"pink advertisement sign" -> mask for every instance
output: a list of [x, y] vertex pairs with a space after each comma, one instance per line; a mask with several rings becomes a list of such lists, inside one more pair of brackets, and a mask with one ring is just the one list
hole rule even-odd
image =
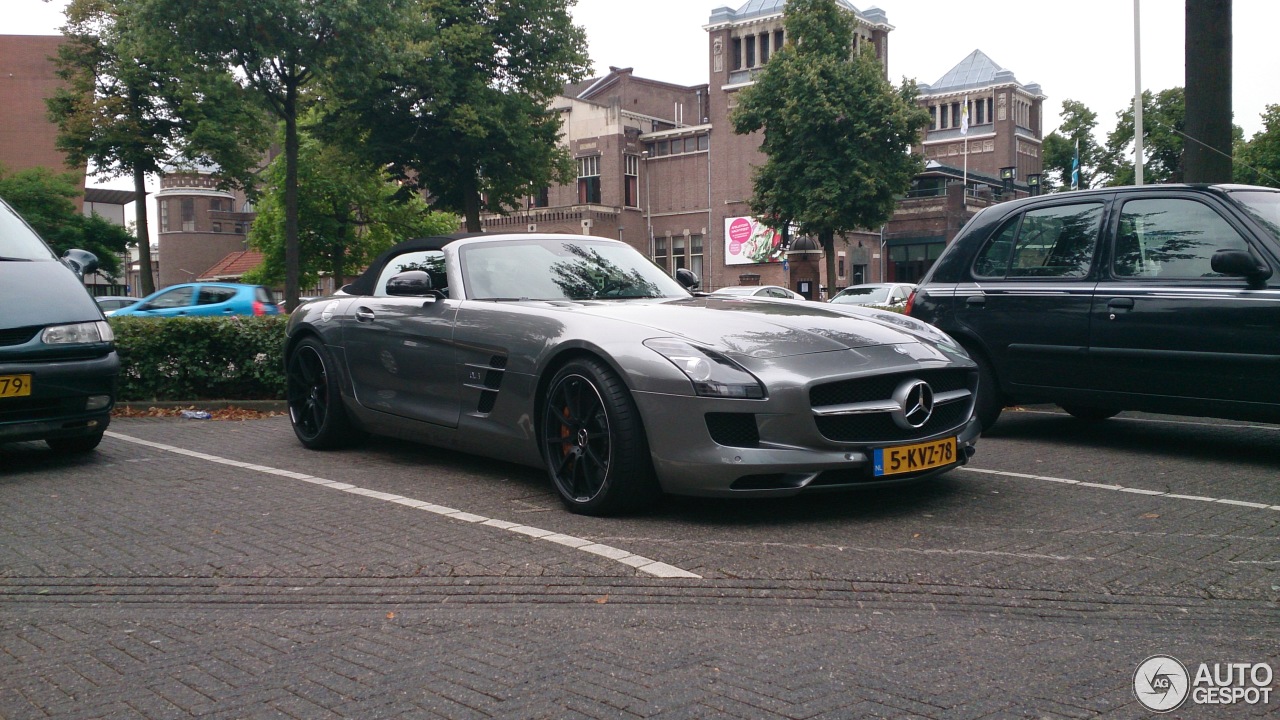
[[786, 259], [786, 253], [782, 246], [782, 234], [750, 217], [725, 218], [725, 264], [732, 265], [770, 263], [780, 263]]

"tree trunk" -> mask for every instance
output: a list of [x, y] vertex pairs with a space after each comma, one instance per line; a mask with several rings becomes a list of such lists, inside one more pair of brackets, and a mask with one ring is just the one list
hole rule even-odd
[[467, 232], [482, 232], [483, 229], [480, 218], [480, 198], [478, 190], [473, 184], [469, 184], [470, 186], [465, 189], [464, 202], [464, 213]]
[[1187, 135], [1183, 152], [1184, 181], [1190, 183], [1223, 183], [1232, 181], [1232, 0], [1185, 0], [1185, 131]]
[[297, 112], [298, 102], [296, 86], [291, 82], [287, 86], [284, 102], [286, 178], [285, 183], [285, 298], [287, 310], [291, 312], [299, 305], [300, 287], [300, 249], [298, 231], [298, 166], [299, 144], [297, 121]]
[[829, 300], [837, 291], [836, 285], [838, 278], [836, 271], [836, 259], [833, 230], [822, 230], [819, 234], [819, 240], [824, 252], [826, 264], [826, 283], [827, 291], [824, 300]]
[[135, 167], [133, 173], [135, 200], [136, 235], [138, 244], [140, 268], [139, 275], [139, 288], [134, 289], [135, 293], [144, 298], [155, 292], [155, 283], [152, 271], [152, 259], [150, 245], [145, 172], [141, 167]]

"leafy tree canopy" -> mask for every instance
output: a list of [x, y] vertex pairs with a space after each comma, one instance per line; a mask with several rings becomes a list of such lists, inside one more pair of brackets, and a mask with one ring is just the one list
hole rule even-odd
[[1072, 171], [1078, 141], [1080, 166], [1079, 189], [1088, 189], [1092, 187], [1103, 150], [1098, 144], [1093, 134], [1097, 124], [1097, 115], [1080, 101], [1068, 99], [1062, 102], [1062, 120], [1057, 130], [1045, 137], [1043, 143], [1043, 169], [1046, 174], [1046, 191], [1058, 188], [1066, 190], [1071, 188]]
[[77, 175], [70, 173], [56, 174], [45, 168], [35, 168], [8, 174], [0, 167], [0, 196], [6, 200], [59, 255], [72, 248], [87, 250], [95, 254], [100, 262], [100, 272], [112, 278], [119, 278], [121, 270], [119, 257], [134, 240], [127, 230], [96, 215], [87, 218], [77, 210], [75, 200], [83, 195]]
[[1233, 166], [1234, 176], [1237, 182], [1280, 188], [1280, 105], [1268, 105], [1262, 115], [1263, 129], [1246, 142], [1242, 140], [1236, 143], [1236, 161]]
[[[421, 197], [393, 181], [386, 171], [359, 159], [346, 149], [324, 144], [305, 131], [300, 136], [298, 167], [299, 189], [298, 205], [301, 253], [301, 286], [313, 286], [323, 272], [332, 275], [341, 286], [346, 278], [358, 273], [378, 254], [399, 240], [457, 232], [459, 224], [457, 216], [431, 211]], [[265, 264], [253, 272], [249, 282], [278, 283], [284, 276], [284, 213], [283, 190], [286, 163], [278, 156], [264, 172], [264, 186], [249, 240], [251, 245], [265, 254]]]
[[362, 83], [344, 83], [340, 102], [329, 106], [329, 128], [340, 135], [364, 137], [363, 148], [368, 159], [396, 169], [397, 177], [426, 191], [433, 207], [465, 216], [468, 230], [480, 231], [480, 211], [506, 212], [542, 186], [573, 181], [571, 158], [560, 143], [561, 120], [548, 106], [565, 84], [584, 78], [588, 68], [584, 30], [574, 25], [567, 9], [573, 0], [413, 0], [416, 11], [397, 34], [389, 64], [372, 68]]
[[[1178, 183], [1183, 181], [1182, 156], [1184, 142], [1182, 134], [1185, 130], [1185, 94], [1183, 88], [1176, 87], [1154, 94], [1150, 91], [1143, 91], [1144, 162], [1144, 184]], [[1117, 114], [1117, 127], [1108, 135], [1098, 171], [1108, 186], [1133, 185], [1136, 178], [1134, 164], [1134, 109], [1130, 107]]]
[[884, 68], [869, 46], [859, 53], [852, 52], [853, 16], [831, 0], [789, 0], [784, 18], [788, 42], [771, 57], [753, 86], [744, 89], [731, 120], [736, 134], [763, 132], [762, 150], [768, 160], [755, 170], [751, 211], [775, 227], [798, 226], [799, 232], [817, 235], [826, 253], [828, 277], [835, 278], [834, 235], [840, 233], [879, 226], [891, 217], [898, 197], [908, 191], [911, 179], [923, 169], [923, 159], [908, 151], [930, 119], [926, 111], [915, 103], [916, 85], [906, 80], [897, 90], [884, 78]]

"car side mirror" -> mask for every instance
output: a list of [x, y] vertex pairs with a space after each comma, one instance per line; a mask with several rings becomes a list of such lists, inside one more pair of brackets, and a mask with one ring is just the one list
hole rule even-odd
[[387, 281], [386, 291], [389, 296], [404, 297], [418, 297], [435, 294], [431, 277], [427, 272], [420, 270], [409, 270], [394, 276]]
[[1247, 250], [1238, 250], [1224, 249], [1216, 251], [1211, 259], [1211, 267], [1214, 272], [1231, 276], [1243, 277], [1248, 281], [1251, 288], [1261, 288], [1266, 286], [1266, 281], [1274, 274], [1270, 267], [1260, 262]]
[[684, 287], [688, 290], [692, 291], [700, 286], [700, 277], [693, 271], [686, 268], [677, 268], [675, 275], [675, 279]]
[[93, 253], [79, 249], [69, 249], [61, 256], [61, 262], [77, 274], [82, 280], [85, 275], [94, 273], [99, 267], [99, 260]]

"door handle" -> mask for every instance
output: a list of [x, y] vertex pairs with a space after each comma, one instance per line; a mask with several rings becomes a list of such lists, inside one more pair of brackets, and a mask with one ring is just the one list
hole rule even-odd
[[1121, 309], [1132, 309], [1134, 306], [1134, 299], [1125, 297], [1123, 298], [1113, 298], [1108, 301], [1107, 305], [1108, 309], [1114, 310]]
[[985, 295], [969, 296], [966, 301], [966, 305], [973, 307], [981, 307], [985, 306], [986, 299]]
[[356, 310], [355, 317], [358, 322], [372, 322], [375, 318], [375, 313], [367, 308], [361, 307]]

